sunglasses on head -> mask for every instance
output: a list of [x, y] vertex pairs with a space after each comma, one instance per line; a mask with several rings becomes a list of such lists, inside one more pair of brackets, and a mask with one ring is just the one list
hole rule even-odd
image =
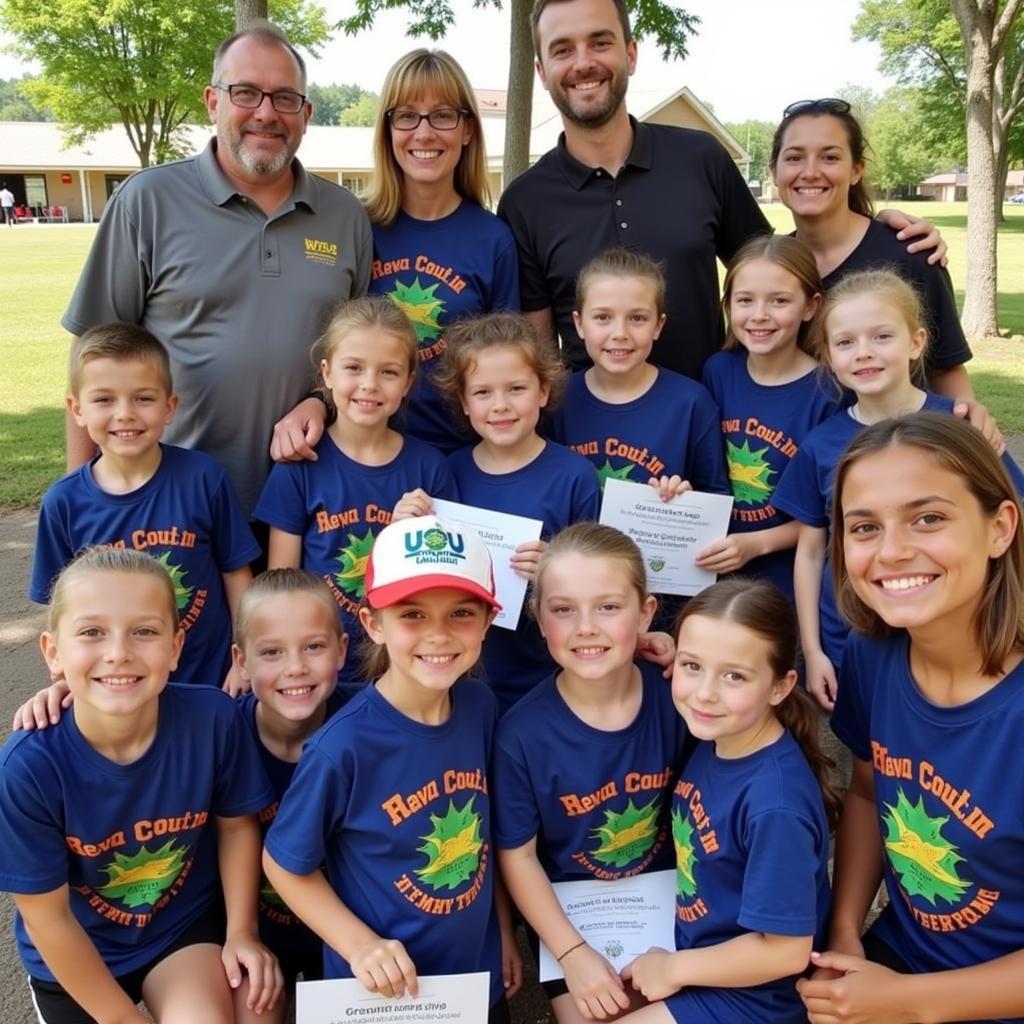
[[838, 114], [842, 115], [851, 113], [851, 104], [843, 99], [835, 98], [822, 98], [820, 99], [809, 99], [797, 101], [787, 106], [783, 113], [783, 121], [801, 114], [816, 113]]

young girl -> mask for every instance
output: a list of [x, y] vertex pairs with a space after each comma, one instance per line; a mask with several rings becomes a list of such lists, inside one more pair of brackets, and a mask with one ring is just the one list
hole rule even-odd
[[[462, 503], [542, 520], [542, 540], [520, 545], [511, 561], [512, 568], [531, 579], [547, 539], [573, 522], [597, 518], [600, 491], [596, 472], [585, 458], [537, 435], [537, 426], [542, 410], [555, 403], [566, 375], [555, 351], [539, 340], [525, 318], [508, 314], [496, 314], [456, 324], [449, 334], [449, 346], [435, 381], [452, 405], [462, 411], [480, 442], [449, 457], [449, 463]], [[535, 624], [524, 614], [517, 630], [492, 629], [484, 648], [483, 667], [503, 711], [550, 673], [553, 665]]]
[[628, 250], [612, 249], [592, 259], [579, 272], [574, 323], [593, 365], [570, 378], [565, 398], [551, 420], [550, 437], [591, 459], [602, 483], [608, 478], [653, 482], [665, 477], [688, 481], [694, 490], [729, 493], [727, 472], [717, 425], [719, 412], [707, 391], [694, 381], [651, 364], [648, 359], [667, 317], [664, 312], [665, 280], [658, 265], [646, 256]]
[[647, 592], [643, 558], [633, 541], [609, 526], [581, 522], [556, 535], [540, 558], [532, 596], [532, 607], [553, 659], [560, 667], [504, 716], [498, 728], [494, 768], [497, 803], [495, 836], [503, 876], [513, 898], [532, 929], [559, 960], [566, 980], [543, 983], [559, 1024], [615, 1014], [631, 1002], [619, 976], [600, 952], [587, 944], [560, 907], [550, 883], [574, 879], [613, 879], [672, 867], [667, 811], [671, 792], [683, 755], [686, 727], [671, 707], [671, 692], [655, 666], [634, 663], [638, 637], [649, 627], [656, 602]]
[[[275, 464], [253, 515], [270, 525], [268, 563], [271, 568], [301, 566], [323, 577], [335, 598], [345, 633], [359, 637], [357, 614], [364, 592], [364, 570], [372, 540], [390, 520], [392, 508], [404, 493], [420, 487], [441, 498], [457, 497], [443, 457], [427, 443], [403, 436], [389, 427], [389, 419], [397, 412], [412, 385], [417, 359], [416, 335], [406, 316], [386, 297], [367, 297], [347, 303], [336, 313], [314, 350], [325, 386], [330, 392], [338, 415], [316, 447], [317, 461]], [[343, 681], [359, 681], [355, 665], [342, 671]]]
[[821, 301], [822, 285], [812, 253], [800, 242], [788, 236], [769, 235], [755, 238], [742, 248], [731, 263], [724, 282], [722, 303], [730, 325], [723, 351], [712, 356], [705, 365], [703, 380], [719, 408], [734, 502], [730, 535], [702, 551], [696, 563], [709, 571], [724, 573], [743, 569], [746, 575], [768, 579], [793, 598], [793, 555], [799, 526], [774, 506], [772, 500], [777, 482], [807, 434], [841, 407], [838, 394], [823, 380], [808, 337]]
[[[819, 355], [841, 385], [855, 393], [856, 403], [826, 421], [808, 435], [777, 486], [773, 504], [800, 523], [794, 570], [794, 584], [808, 688], [826, 709], [833, 709], [837, 686], [834, 666], [839, 665], [848, 630], [838, 614], [826, 564], [826, 547], [833, 474], [841, 453], [864, 427], [890, 417], [923, 409], [953, 413], [953, 399], [926, 391], [917, 385], [927, 338], [916, 293], [905, 281], [888, 271], [867, 271], [846, 277], [829, 292], [823, 307], [818, 341]], [[1022, 487], [1024, 479], [1010, 457], [1004, 456]]]
[[[848, 642], [833, 729], [853, 753], [853, 776], [837, 837], [834, 907], [827, 952], [813, 957], [820, 971], [799, 986], [811, 1021], [1014, 1021], [1024, 1018], [1024, 888], [1019, 870], [1024, 851], [1020, 738], [1024, 724], [1024, 546], [1016, 487], [981, 435], [951, 416], [919, 414], [870, 426], [851, 445], [836, 470], [832, 557], [839, 606], [857, 632]], [[883, 875], [890, 901], [869, 932], [860, 938], [866, 914]]]
[[514, 989], [519, 973], [509, 922], [500, 931], [495, 911], [487, 775], [497, 711], [494, 698], [482, 683], [462, 678], [477, 661], [485, 633], [497, 606], [489, 556], [481, 538], [430, 517], [416, 517], [391, 524], [375, 539], [366, 570], [366, 603], [359, 616], [377, 655], [372, 661], [376, 683], [363, 689], [309, 741], [266, 839], [265, 874], [289, 907], [325, 941], [325, 975], [356, 978], [368, 989], [388, 996], [417, 991], [417, 975], [490, 971], [490, 1022], [508, 1021], [504, 988]]
[[828, 782], [831, 764], [821, 753], [817, 738], [818, 716], [811, 701], [796, 686], [797, 629], [791, 605], [781, 591], [765, 581], [736, 578], [716, 583], [692, 599], [681, 614], [672, 696], [691, 733], [702, 741], [674, 785], [672, 831], [677, 856], [676, 951], [651, 950], [626, 967], [622, 975], [649, 1000], [662, 1000], [626, 1018], [635, 1023], [717, 1024], [726, 1020], [797, 1024], [807, 1018], [793, 981], [807, 966], [814, 938], [823, 935], [828, 909], [829, 810], [836, 818], [840, 801]]
[[282, 978], [274, 957], [257, 941], [256, 900], [260, 844], [256, 812], [273, 799], [254, 744], [232, 699], [212, 688], [167, 684], [182, 647], [172, 580], [156, 559], [131, 549], [99, 548], [87, 551], [67, 566], [56, 582], [41, 647], [51, 673], [64, 679], [74, 699], [73, 711], [45, 730], [15, 733], [0, 753], [0, 888], [15, 893], [17, 942], [39, 1018], [52, 1024], [86, 1024], [92, 1020], [146, 1021], [135, 1005], [143, 999], [156, 1020], [279, 1020]]

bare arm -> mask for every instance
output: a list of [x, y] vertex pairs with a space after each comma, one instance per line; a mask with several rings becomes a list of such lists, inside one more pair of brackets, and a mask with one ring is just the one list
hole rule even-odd
[[768, 529], [742, 533], [734, 533], [712, 543], [696, 557], [696, 564], [702, 568], [716, 573], [733, 572], [741, 568], [750, 560], [770, 553], [795, 547], [797, 542], [800, 524], [794, 520]]
[[272, 526], [269, 533], [268, 554], [268, 568], [301, 568], [302, 542], [301, 536], [289, 533]]
[[58, 982], [91, 1018], [111, 1024], [145, 1024], [146, 1020], [114, 978], [70, 909], [68, 889], [66, 885], [47, 893], [30, 895], [18, 894], [14, 896], [15, 903], [23, 918], [29, 937]]
[[823, 528], [810, 526], [800, 523], [794, 565], [794, 585], [795, 601], [800, 629], [800, 638], [807, 669], [807, 687], [826, 710], [832, 711], [837, 690], [835, 671], [824, 652], [821, 645], [819, 604], [821, 593], [821, 575], [825, 562], [827, 531]]
[[544, 340], [550, 340], [557, 350], [558, 344], [553, 313], [549, 306], [543, 309], [525, 312], [521, 315], [531, 324], [539, 339]]
[[976, 399], [971, 381], [965, 366], [961, 364], [947, 369], [929, 371], [928, 386], [933, 392], [954, 399], [954, 414], [961, 419], [965, 419], [973, 426], [982, 433], [996, 453], [1002, 455], [1005, 450], [1005, 440], [994, 418], [988, 408]]
[[[241, 597], [252, 579], [252, 572], [248, 565], [244, 567], [221, 574], [232, 623], [234, 622]], [[242, 692], [247, 692], [249, 688], [248, 683], [242, 678], [240, 670], [233, 658], [232, 663], [221, 687], [233, 697]]]

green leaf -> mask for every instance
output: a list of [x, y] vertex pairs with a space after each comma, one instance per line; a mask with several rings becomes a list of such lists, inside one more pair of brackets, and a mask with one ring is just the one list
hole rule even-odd
[[676, 810], [672, 812], [672, 833], [676, 856], [676, 880], [678, 893], [685, 898], [691, 898], [696, 895], [694, 829], [688, 815], [684, 817]]
[[341, 568], [334, 578], [337, 585], [354, 599], [358, 600], [365, 596], [365, 572], [374, 537], [372, 530], [368, 528], [364, 536], [360, 537], [353, 533], [347, 534], [348, 546], [340, 549], [336, 559], [340, 564]]
[[656, 797], [638, 809], [631, 799], [622, 813], [605, 809], [605, 823], [592, 831], [592, 835], [600, 840], [599, 846], [591, 852], [591, 857], [599, 863], [622, 869], [645, 856], [653, 846], [657, 836], [660, 798]]
[[415, 872], [419, 879], [436, 891], [446, 888], [453, 889], [469, 879], [477, 870], [483, 844], [480, 833], [481, 815], [473, 810], [474, 796], [459, 810], [451, 799], [445, 816], [429, 815], [434, 830], [428, 835], [419, 837], [424, 840], [424, 845], [416, 848], [427, 856], [428, 864]]
[[175, 840], [171, 839], [157, 850], [150, 852], [144, 844], [132, 857], [116, 851], [110, 864], [99, 869], [108, 875], [108, 883], [96, 891], [109, 900], [118, 900], [131, 909], [146, 905], [153, 906], [178, 877], [182, 868], [187, 847], [175, 847]]

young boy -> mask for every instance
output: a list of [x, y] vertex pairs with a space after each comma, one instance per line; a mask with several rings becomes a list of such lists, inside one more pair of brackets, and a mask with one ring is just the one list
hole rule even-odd
[[204, 453], [161, 444], [160, 439], [177, 408], [167, 352], [159, 341], [141, 326], [112, 322], [88, 330], [74, 342], [70, 353], [68, 409], [100, 449], [97, 457], [55, 483], [42, 500], [29, 596], [34, 602], [48, 603], [53, 582], [63, 567], [87, 546], [104, 545], [145, 551], [163, 565], [173, 581], [179, 617], [186, 634], [185, 647], [172, 681], [205, 683], [237, 689], [230, 667], [231, 617], [251, 576], [249, 563], [260, 552], [223, 470]]

